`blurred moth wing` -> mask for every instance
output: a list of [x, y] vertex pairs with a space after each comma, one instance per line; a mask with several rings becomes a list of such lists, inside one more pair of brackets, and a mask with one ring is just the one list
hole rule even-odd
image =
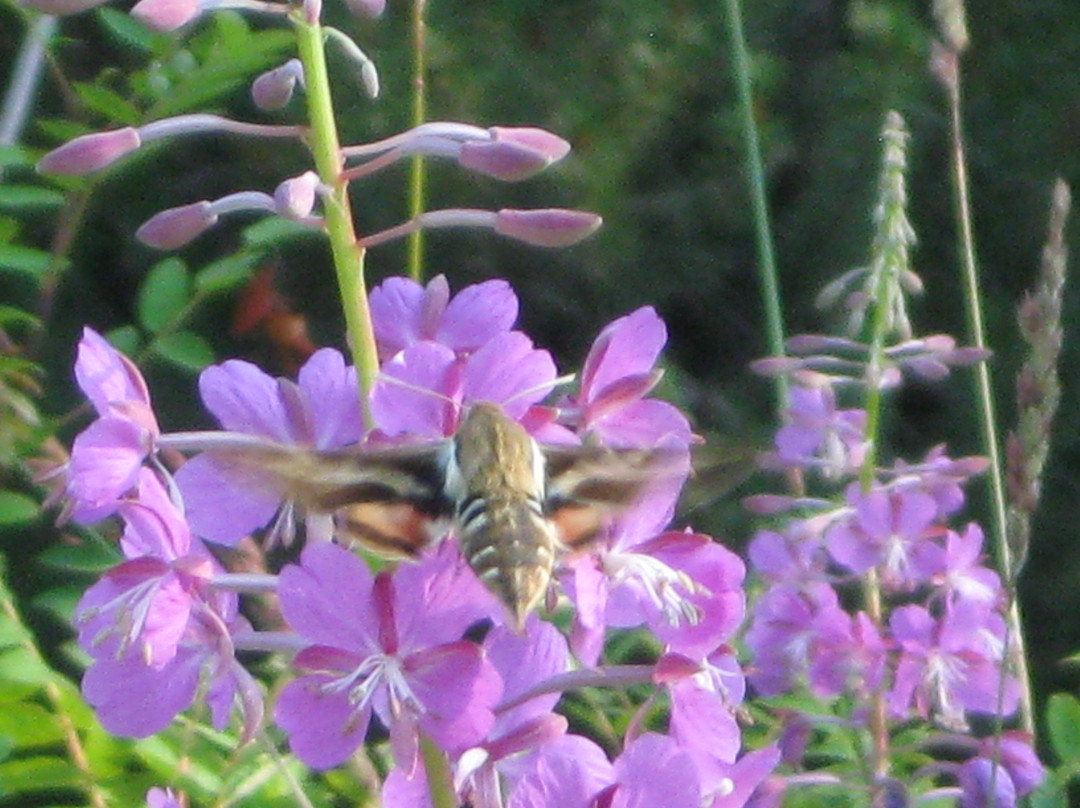
[[429, 443], [323, 452], [283, 446], [269, 446], [242, 450], [234, 459], [275, 480], [286, 496], [311, 511], [334, 514], [336, 535], [344, 541], [356, 541], [378, 553], [395, 557], [416, 556], [425, 545], [444, 533], [447, 520], [452, 526], [463, 555], [483, 583], [502, 601], [519, 626], [546, 593], [559, 550], [584, 546], [617, 514], [631, 505], [646, 487], [658, 479], [683, 473], [685, 453], [664, 449], [614, 449], [596, 446], [542, 446], [495, 404], [474, 403], [453, 438]]

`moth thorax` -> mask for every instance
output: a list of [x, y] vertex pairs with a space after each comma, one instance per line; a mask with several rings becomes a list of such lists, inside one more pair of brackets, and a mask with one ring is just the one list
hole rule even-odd
[[466, 504], [459, 514], [459, 542], [463, 555], [479, 578], [507, 607], [519, 628], [545, 594], [552, 575], [556, 541], [553, 527], [542, 514], [539, 502], [529, 496], [511, 496], [488, 500], [476, 499]]

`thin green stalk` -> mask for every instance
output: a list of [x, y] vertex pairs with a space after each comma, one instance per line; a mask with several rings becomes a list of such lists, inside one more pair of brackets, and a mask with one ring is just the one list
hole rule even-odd
[[304, 67], [308, 113], [310, 127], [309, 144], [321, 181], [333, 190], [324, 200], [326, 228], [329, 238], [337, 280], [345, 318], [348, 344], [357, 373], [364, 419], [369, 427], [373, 425], [369, 409], [368, 396], [378, 370], [378, 360], [364, 277], [364, 249], [358, 244], [354, 229], [346, 182], [341, 177], [343, 166], [325, 58], [323, 30], [318, 23], [309, 23], [297, 15], [293, 19], [296, 30], [298, 51]]
[[[426, 25], [425, 20], [426, 0], [413, 0], [413, 50], [414, 62], [412, 120], [413, 127], [426, 122]], [[423, 212], [425, 205], [425, 191], [426, 181], [425, 162], [422, 155], [416, 155], [411, 159], [409, 189], [409, 219], [415, 219]], [[409, 235], [407, 264], [409, 277], [418, 282], [423, 281], [424, 252], [423, 229], [418, 228]]]
[[[740, 0], [726, 0], [733, 64], [739, 100], [739, 108], [744, 136], [744, 163], [749, 180], [758, 254], [758, 267], [761, 283], [769, 353], [774, 356], [783, 356], [785, 339], [780, 290], [774, 254], [764, 172], [754, 111], [749, 58], [743, 30]], [[788, 380], [782, 373], [775, 380], [776, 396], [780, 407], [786, 407], [789, 401]]]
[[[954, 186], [954, 210], [958, 225], [959, 249], [966, 310], [971, 343], [982, 350], [987, 347], [970, 206], [970, 195], [962, 124], [960, 76], [957, 65], [945, 82], [950, 112], [952, 174]], [[1008, 540], [1005, 484], [999, 444], [990, 365], [983, 361], [975, 366], [975, 388], [980, 429], [989, 464], [988, 472], [993, 539], [1004, 581], [1014, 580], [1014, 562]], [[1012, 655], [1021, 689], [1020, 715], [1022, 728], [1033, 735], [1035, 726], [1032, 702], [1032, 690], [1018, 601], [1012, 594], [1015, 588], [1011, 586], [1007, 618], [1011, 640], [1015, 647]]]

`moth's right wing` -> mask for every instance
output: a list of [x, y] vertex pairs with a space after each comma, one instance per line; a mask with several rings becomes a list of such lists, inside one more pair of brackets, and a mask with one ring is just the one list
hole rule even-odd
[[333, 513], [338, 538], [358, 541], [383, 554], [413, 556], [432, 539], [438, 521], [451, 515], [454, 509], [444, 493], [447, 441], [370, 449], [362, 448], [325, 452], [290, 446], [269, 444], [213, 453], [218, 460], [230, 466], [246, 467], [254, 475], [268, 477], [282, 490], [283, 496], [314, 512]]

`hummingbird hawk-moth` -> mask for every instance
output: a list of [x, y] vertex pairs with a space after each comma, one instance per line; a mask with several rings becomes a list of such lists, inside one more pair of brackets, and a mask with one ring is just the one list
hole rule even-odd
[[617, 449], [588, 445], [561, 446], [542, 445], [495, 404], [477, 402], [470, 407], [453, 437], [430, 443], [321, 452], [294, 447], [248, 448], [228, 459], [270, 474], [283, 488], [286, 496], [309, 510], [334, 514], [336, 536], [344, 541], [356, 540], [385, 554], [412, 557], [437, 535], [432, 526], [449, 519], [463, 556], [482, 582], [501, 600], [518, 626], [545, 595], [560, 551], [580, 546], [599, 532], [611, 516], [628, 507], [652, 480], [678, 473], [671, 449]]

